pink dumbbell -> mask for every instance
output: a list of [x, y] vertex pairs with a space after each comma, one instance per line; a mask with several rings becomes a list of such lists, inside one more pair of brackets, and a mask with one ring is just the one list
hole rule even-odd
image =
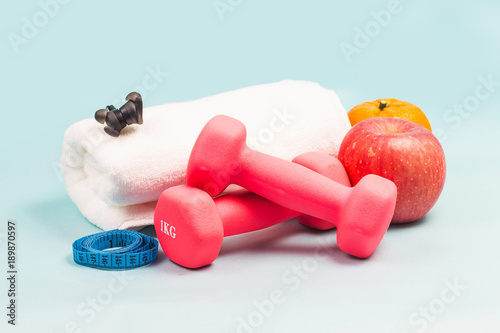
[[205, 190], [210, 196], [217, 196], [231, 183], [239, 185], [281, 206], [334, 223], [338, 227], [337, 242], [340, 249], [354, 256], [362, 258], [370, 256], [377, 247], [387, 230], [393, 215], [396, 201], [397, 189], [394, 183], [382, 177], [374, 175], [367, 175], [353, 188], [343, 186], [303, 166], [272, 156], [258, 152], [247, 147], [246, 142], [246, 128], [240, 121], [224, 115], [220, 115], [213, 118], [206, 124], [194, 145], [187, 167], [187, 184]]
[[[197, 188], [185, 185], [181, 185], [164, 190], [157, 203], [154, 218], [155, 229], [160, 243], [166, 255], [174, 262], [185, 267], [196, 268], [210, 264], [215, 260], [220, 250], [224, 236], [229, 236], [259, 230], [296, 217], [305, 225], [322, 230], [336, 227], [332, 223], [313, 217], [302, 215], [295, 211], [285, 208], [244, 189], [213, 199], [205, 192]], [[334, 157], [325, 154], [312, 152], [298, 156], [293, 161], [306, 167], [346, 186], [350, 186], [350, 181], [342, 164]]]

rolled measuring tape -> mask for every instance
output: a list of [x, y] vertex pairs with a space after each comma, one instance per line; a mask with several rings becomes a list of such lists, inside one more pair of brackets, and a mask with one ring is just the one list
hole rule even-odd
[[158, 252], [158, 241], [153, 238], [135, 231], [114, 229], [109, 231], [98, 233], [80, 238], [73, 243], [73, 255], [74, 261], [78, 264], [89, 267], [113, 270], [131, 269], [150, 264], [156, 260]]

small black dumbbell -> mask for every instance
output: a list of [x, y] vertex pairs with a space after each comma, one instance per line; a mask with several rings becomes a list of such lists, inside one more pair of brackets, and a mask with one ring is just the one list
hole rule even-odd
[[140, 94], [136, 92], [129, 93], [126, 98], [127, 102], [117, 110], [112, 104], [103, 109], [96, 111], [95, 118], [98, 122], [103, 124], [106, 123], [105, 132], [114, 137], [118, 137], [122, 129], [131, 124], [143, 124], [143, 107], [142, 98]]

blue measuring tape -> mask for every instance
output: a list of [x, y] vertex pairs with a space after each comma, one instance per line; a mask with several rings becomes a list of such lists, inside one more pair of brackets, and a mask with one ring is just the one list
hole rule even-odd
[[80, 238], [73, 243], [73, 258], [76, 263], [85, 266], [114, 270], [125, 269], [130, 269], [150, 264], [156, 260], [158, 252], [158, 241], [155, 239], [135, 231], [114, 229], [109, 231], [98, 233]]

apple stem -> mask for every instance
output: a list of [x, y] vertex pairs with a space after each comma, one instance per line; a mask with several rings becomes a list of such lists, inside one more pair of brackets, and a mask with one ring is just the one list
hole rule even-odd
[[385, 108], [389, 106], [389, 101], [383, 100], [381, 100], [379, 104], [379, 108], [381, 111]]

